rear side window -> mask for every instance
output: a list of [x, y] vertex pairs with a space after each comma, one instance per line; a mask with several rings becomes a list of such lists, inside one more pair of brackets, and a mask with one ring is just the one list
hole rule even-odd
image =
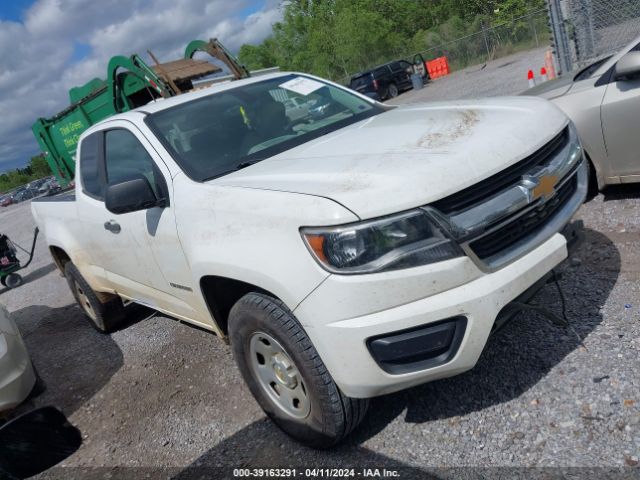
[[382, 67], [375, 69], [373, 73], [376, 78], [384, 77], [384, 76], [389, 74], [389, 68], [385, 66], [386, 67]]
[[83, 192], [92, 197], [100, 200], [104, 200], [104, 193], [103, 184], [100, 173], [99, 151], [100, 143], [100, 137], [103, 132], [97, 132], [86, 137], [82, 142], [80, 152], [80, 159], [81, 181]]

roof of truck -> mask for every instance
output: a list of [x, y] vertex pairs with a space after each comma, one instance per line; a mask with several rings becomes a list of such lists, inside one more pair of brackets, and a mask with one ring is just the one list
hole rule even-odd
[[192, 100], [210, 95], [215, 93], [233, 89], [242, 86], [284, 76], [291, 75], [291, 72], [278, 72], [269, 74], [216, 84], [200, 89], [182, 94], [166, 99], [160, 99], [138, 108], [132, 111], [138, 111], [149, 114], [164, 110], [168, 108], [188, 102]]
[[86, 137], [89, 134], [99, 129], [103, 125], [118, 120], [136, 121], [140, 119], [142, 115], [152, 114], [190, 101], [199, 98], [220, 92], [233, 89], [241, 86], [298, 73], [290, 72], [277, 72], [244, 79], [215, 84], [204, 88], [184, 93], [167, 99], [161, 98], [150, 103], [132, 110], [111, 116], [93, 125], [82, 133], [82, 137]]

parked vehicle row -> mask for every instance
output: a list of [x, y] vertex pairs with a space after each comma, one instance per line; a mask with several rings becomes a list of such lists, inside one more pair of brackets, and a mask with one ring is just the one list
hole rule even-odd
[[348, 435], [364, 417], [369, 398], [463, 372], [474, 367], [495, 325], [511, 317], [511, 302], [525, 300], [545, 284], [552, 270], [567, 257], [571, 230], [564, 229], [587, 195], [588, 169], [575, 127], [559, 109], [541, 98], [521, 97], [393, 107], [323, 79], [299, 73], [280, 73], [223, 84], [156, 102], [95, 124], [80, 135], [75, 193], [32, 202], [32, 212], [69, 287], [92, 325], [104, 333], [119, 327], [124, 315], [123, 300], [134, 301], [204, 328], [229, 341], [241, 374], [264, 411], [288, 434], [313, 447], [330, 447]]
[[5, 207], [15, 203], [19, 203], [42, 195], [54, 195], [61, 192], [62, 190], [55, 177], [47, 177], [47, 178], [36, 180], [7, 194], [0, 196], [0, 206]]

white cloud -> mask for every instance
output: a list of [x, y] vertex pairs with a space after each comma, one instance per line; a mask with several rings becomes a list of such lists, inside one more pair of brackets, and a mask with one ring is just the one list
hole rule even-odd
[[[190, 40], [217, 37], [232, 51], [237, 51], [243, 43], [258, 43], [270, 34], [272, 24], [282, 18], [278, 0], [267, 0], [258, 11], [244, 18], [243, 12], [260, 0], [110, 0], [106, 1], [84, 0], [38, 0], [25, 14], [23, 22], [0, 21], [0, 115], [3, 120], [0, 124], [0, 172], [20, 160], [26, 160], [39, 150], [30, 130], [31, 125], [37, 118], [50, 116], [68, 105], [68, 88], [80, 85], [95, 77], [105, 78], [108, 59], [113, 55], [137, 53], [146, 58], [148, 48], [162, 61], [179, 58]], [[89, 46], [86, 56], [79, 60], [74, 58], [74, 52], [79, 44]]]

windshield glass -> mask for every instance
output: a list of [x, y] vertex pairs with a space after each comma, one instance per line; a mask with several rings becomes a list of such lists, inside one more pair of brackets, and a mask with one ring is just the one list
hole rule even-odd
[[145, 121], [163, 143], [188, 176], [197, 181], [209, 180], [234, 171], [384, 111], [383, 109], [349, 92], [320, 81], [299, 75], [290, 75], [241, 86], [197, 99], [147, 116]]

